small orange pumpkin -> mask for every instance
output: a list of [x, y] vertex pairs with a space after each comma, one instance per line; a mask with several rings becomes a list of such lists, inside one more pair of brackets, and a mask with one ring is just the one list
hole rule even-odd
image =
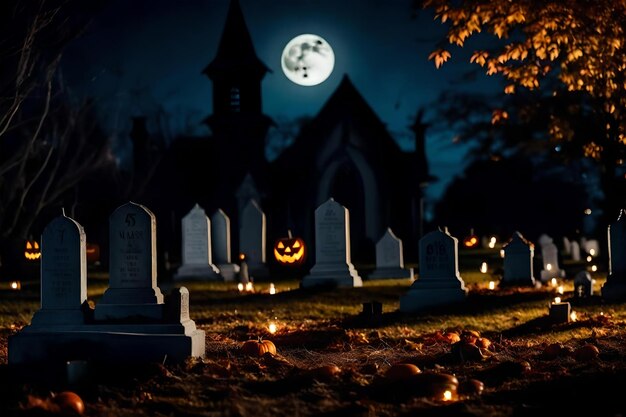
[[69, 391], [58, 393], [52, 400], [59, 408], [60, 414], [69, 416], [74, 415], [83, 415], [85, 408], [83, 400], [76, 393]]
[[306, 247], [302, 238], [292, 236], [291, 231], [288, 231], [288, 237], [278, 239], [274, 246], [274, 256], [277, 262], [283, 265], [295, 266], [299, 266], [303, 264], [306, 258]]
[[245, 354], [251, 356], [255, 356], [260, 357], [267, 353], [274, 355], [277, 353], [276, 347], [274, 343], [268, 340], [264, 340], [260, 337], [256, 340], [252, 339], [247, 341], [242, 344], [241, 351]]
[[416, 365], [408, 363], [399, 363], [391, 366], [387, 371], [385, 375], [388, 380], [395, 381], [405, 380], [410, 378], [415, 375], [416, 375], [422, 372]]

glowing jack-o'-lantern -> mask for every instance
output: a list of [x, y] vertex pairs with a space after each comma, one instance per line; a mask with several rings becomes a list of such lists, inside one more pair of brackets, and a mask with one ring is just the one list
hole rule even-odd
[[37, 241], [33, 241], [27, 240], [26, 243], [24, 255], [27, 260], [38, 260], [41, 256], [39, 245]]
[[306, 255], [306, 249], [304, 241], [298, 237], [292, 237], [290, 230], [288, 237], [278, 239], [274, 246], [274, 255], [277, 262], [284, 265], [300, 266], [304, 262]]

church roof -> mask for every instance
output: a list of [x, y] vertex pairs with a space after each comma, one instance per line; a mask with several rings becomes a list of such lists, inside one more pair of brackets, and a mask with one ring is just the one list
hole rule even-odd
[[220, 72], [243, 71], [252, 71], [262, 76], [270, 70], [256, 55], [255, 49], [238, 0], [231, 0], [229, 6], [226, 21], [216, 55], [212, 62], [205, 68], [203, 72], [212, 78], [214, 74]]
[[303, 155], [312, 155], [324, 146], [321, 140], [328, 137], [329, 133], [339, 125], [351, 130], [358, 132], [358, 135], [347, 135], [348, 145], [354, 146], [363, 152], [378, 157], [384, 154], [400, 157], [402, 153], [399, 147], [387, 130], [385, 125], [359, 92], [346, 74], [340, 84], [324, 105], [315, 118], [304, 126], [292, 146], [284, 151], [279, 158], [284, 160]]

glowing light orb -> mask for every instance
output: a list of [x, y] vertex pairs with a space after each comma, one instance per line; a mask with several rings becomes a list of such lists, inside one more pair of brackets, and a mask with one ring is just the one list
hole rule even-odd
[[304, 86], [312, 86], [320, 84], [328, 78], [333, 71], [335, 59], [334, 53], [328, 42], [318, 35], [310, 34], [302, 34], [292, 39], [285, 47], [281, 56], [281, 66], [284, 73], [292, 82]]

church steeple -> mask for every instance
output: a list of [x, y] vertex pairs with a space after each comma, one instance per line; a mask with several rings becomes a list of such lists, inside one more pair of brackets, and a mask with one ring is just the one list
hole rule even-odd
[[214, 59], [203, 71], [213, 82], [213, 114], [207, 121], [213, 126], [212, 119], [217, 116], [230, 115], [234, 113], [262, 114], [261, 87], [261, 80], [270, 69], [258, 58], [238, 0], [231, 0], [217, 53]]

